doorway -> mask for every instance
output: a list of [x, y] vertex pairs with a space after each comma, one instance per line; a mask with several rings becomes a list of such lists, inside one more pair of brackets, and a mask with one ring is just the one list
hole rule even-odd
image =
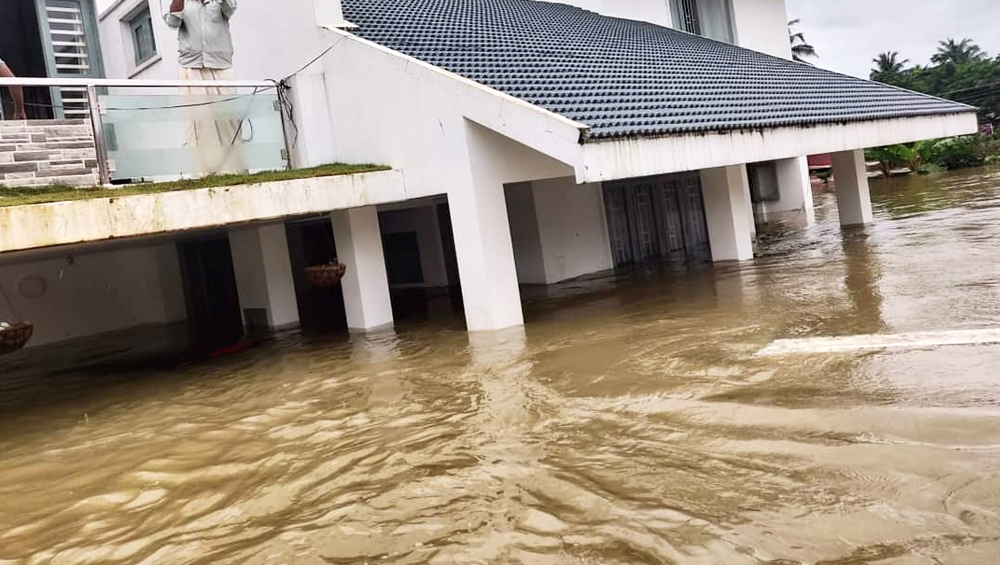
[[348, 326], [342, 288], [339, 284], [331, 288], [316, 288], [305, 279], [304, 273], [306, 266], [324, 264], [337, 256], [336, 246], [331, 222], [329, 218], [286, 223], [286, 232], [300, 321], [301, 331], [306, 334], [347, 333]]
[[605, 183], [604, 193], [610, 243], [616, 267], [661, 258], [677, 264], [709, 261], [711, 257], [700, 180], [698, 173], [680, 174]]
[[[35, 3], [21, 0], [0, 0], [0, 40], [0, 56], [18, 77], [43, 78], [48, 76], [46, 53], [43, 45]], [[54, 117], [49, 88], [24, 88], [27, 115], [29, 119], [50, 119]], [[14, 107], [8, 89], [0, 89], [0, 119], [11, 116]]]
[[243, 323], [228, 236], [214, 237], [178, 243], [178, 247], [187, 307], [189, 328], [192, 348], [197, 351], [212, 351], [235, 344], [244, 336]]

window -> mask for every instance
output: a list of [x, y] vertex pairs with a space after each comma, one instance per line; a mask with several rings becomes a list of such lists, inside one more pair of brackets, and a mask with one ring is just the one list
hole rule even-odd
[[671, 12], [675, 28], [691, 33], [717, 40], [732, 43], [733, 39], [730, 0], [671, 0]]
[[674, 21], [674, 27], [693, 34], [701, 35], [701, 27], [697, 0], [671, 0], [671, 10]]
[[131, 31], [131, 37], [134, 50], [135, 63], [136, 67], [156, 56], [156, 48], [153, 30], [153, 25], [150, 11], [147, 7], [131, 18], [127, 23]]

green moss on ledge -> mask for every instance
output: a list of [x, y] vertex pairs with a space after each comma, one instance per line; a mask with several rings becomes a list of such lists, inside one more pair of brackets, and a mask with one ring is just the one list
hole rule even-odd
[[0, 207], [4, 207], [101, 198], [113, 198], [178, 191], [265, 183], [317, 177], [345, 175], [389, 170], [388, 167], [365, 164], [359, 165], [330, 164], [311, 168], [271, 171], [249, 174], [234, 174], [212, 175], [197, 179], [191, 179], [166, 182], [131, 184], [113, 188], [101, 187], [88, 187], [80, 188], [64, 185], [52, 185], [17, 187], [7, 187], [0, 185]]

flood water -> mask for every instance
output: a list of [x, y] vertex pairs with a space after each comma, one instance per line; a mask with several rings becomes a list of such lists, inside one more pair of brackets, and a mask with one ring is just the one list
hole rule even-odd
[[0, 564], [276, 564], [451, 563], [598, 564], [984, 564], [1000, 562], [1000, 345], [756, 358], [754, 354], [775, 339], [1000, 327], [1000, 170], [983, 170], [872, 183], [878, 223], [864, 230], [840, 231], [832, 194], [817, 194], [819, 222], [812, 228], [765, 239], [755, 263], [679, 273], [651, 270], [566, 285], [548, 292], [527, 291], [526, 330], [469, 337], [454, 316], [401, 322], [394, 333], [355, 338], [288, 338], [238, 355], [167, 369], [129, 369], [120, 365], [68, 368], [52, 353], [8, 361], [0, 378]]

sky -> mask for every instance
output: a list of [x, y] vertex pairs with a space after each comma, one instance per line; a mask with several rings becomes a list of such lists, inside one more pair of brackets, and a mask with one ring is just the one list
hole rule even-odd
[[898, 51], [901, 59], [909, 59], [912, 64], [928, 64], [937, 47], [937, 40], [970, 38], [992, 57], [1000, 53], [1000, 0], [786, 0], [789, 18], [802, 20], [797, 28], [816, 49], [820, 57], [811, 61], [820, 67], [868, 79], [874, 57], [883, 52]]

